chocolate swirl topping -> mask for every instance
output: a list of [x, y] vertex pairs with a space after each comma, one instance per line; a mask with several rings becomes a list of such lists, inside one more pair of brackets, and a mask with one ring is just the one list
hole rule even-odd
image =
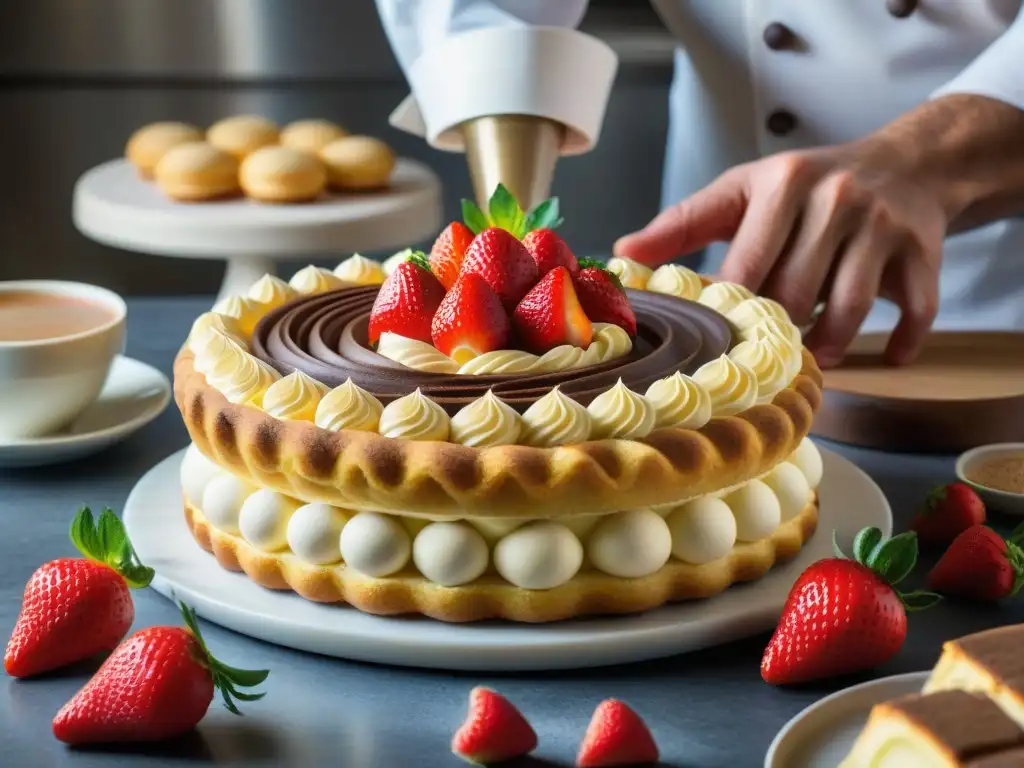
[[350, 379], [386, 404], [418, 388], [452, 414], [490, 389], [520, 412], [557, 385], [567, 395], [585, 404], [621, 379], [627, 387], [642, 394], [652, 382], [678, 371], [688, 374], [730, 349], [733, 334], [723, 316], [702, 305], [667, 295], [633, 290], [626, 290], [637, 317], [638, 332], [630, 355], [596, 365], [556, 372], [480, 375], [459, 375], [432, 373], [409, 369], [374, 352], [366, 341], [368, 320], [379, 286], [346, 288], [296, 300], [267, 314], [255, 329], [252, 348], [255, 355], [284, 374], [299, 370], [333, 388]]

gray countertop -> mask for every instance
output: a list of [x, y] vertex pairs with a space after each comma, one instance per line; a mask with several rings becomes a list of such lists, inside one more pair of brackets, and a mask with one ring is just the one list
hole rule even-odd
[[[772, 737], [793, 714], [828, 693], [870, 675], [797, 690], [776, 690], [760, 681], [759, 662], [767, 635], [669, 659], [599, 670], [502, 676], [415, 670], [346, 662], [275, 647], [205, 623], [204, 632], [213, 652], [230, 665], [272, 669], [264, 701], [246, 706], [246, 717], [232, 717], [216, 700], [195, 734], [166, 747], [70, 751], [51, 736], [50, 722], [57, 709], [88, 679], [88, 667], [33, 681], [0, 680], [0, 766], [130, 766], [134, 768], [194, 764], [368, 768], [455, 766], [465, 764], [448, 752], [451, 735], [464, 716], [469, 688], [487, 683], [508, 696], [527, 713], [541, 740], [534, 765], [570, 765], [595, 705], [603, 698], [618, 697], [634, 705], [652, 727], [667, 765], [695, 768], [760, 766]], [[107, 452], [68, 466], [0, 472], [0, 633], [4, 643], [16, 618], [25, 581], [42, 562], [74, 552], [66, 534], [70, 517], [80, 504], [120, 509], [137, 479], [157, 462], [187, 444], [187, 435], [172, 405], [156, 422]], [[931, 668], [945, 639], [995, 625], [1024, 621], [1022, 603], [989, 607], [946, 604], [911, 617], [908, 641], [899, 656], [872, 677]], [[143, 299], [130, 301], [128, 354], [170, 373], [173, 357], [193, 318], [209, 303], [209, 299]], [[881, 486], [891, 502], [899, 529], [931, 485], [950, 479], [952, 459], [891, 455], [832, 446], [866, 470]], [[153, 591], [136, 593], [136, 628], [180, 621], [176, 607]]]

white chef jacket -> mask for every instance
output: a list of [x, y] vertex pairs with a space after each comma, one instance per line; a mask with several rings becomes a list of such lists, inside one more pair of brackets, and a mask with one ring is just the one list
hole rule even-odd
[[[651, 0], [667, 26], [679, 41], [670, 96], [670, 118], [663, 187], [663, 205], [667, 206], [703, 188], [729, 167], [780, 151], [845, 142], [866, 135], [931, 97], [952, 93], [982, 94], [1024, 109], [1024, 13], [1021, 0], [920, 0], [909, 15], [898, 19], [881, 0]], [[938, 328], [1024, 329], [1024, 217], [1004, 220], [946, 239], [940, 285]], [[376, 0], [383, 24], [402, 67], [409, 76], [420, 57], [461, 37], [497, 27], [577, 27], [586, 9], [587, 0]], [[897, 308], [878, 300], [864, 330], [892, 328], [898, 316]], [[772, 22], [784, 24], [799, 44], [779, 50], [768, 46], [763, 35]], [[711, 246], [704, 268], [712, 272], [724, 257], [725, 244]], [[780, 111], [788, 113], [791, 130], [781, 134], [769, 118]], [[436, 92], [418, 93], [412, 76], [414, 99], [442, 99]]]

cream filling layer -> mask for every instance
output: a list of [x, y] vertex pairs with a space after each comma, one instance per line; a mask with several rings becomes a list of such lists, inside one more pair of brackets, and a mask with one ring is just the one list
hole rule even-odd
[[[429, 580], [448, 587], [471, 583], [492, 568], [508, 583], [526, 589], [549, 589], [568, 582], [583, 568], [622, 578], [640, 578], [656, 572], [673, 560], [698, 566], [727, 557], [738, 542], [752, 542], [771, 536], [780, 525], [802, 511], [812, 501], [815, 488], [794, 463], [785, 462], [760, 479], [749, 481], [721, 495], [700, 497], [681, 504], [565, 520], [517, 519], [430, 519], [339, 508], [321, 503], [307, 503], [269, 490], [250, 487], [203, 456], [194, 445], [189, 448], [180, 468], [184, 498], [201, 512], [209, 523], [223, 533], [240, 537], [258, 551], [289, 554], [312, 567], [341, 563], [369, 577], [381, 578], [412, 567]], [[804, 453], [818, 450], [808, 440]]]

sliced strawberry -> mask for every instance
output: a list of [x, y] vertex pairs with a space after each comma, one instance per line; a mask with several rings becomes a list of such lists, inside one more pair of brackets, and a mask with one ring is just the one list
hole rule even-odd
[[631, 336], [635, 336], [637, 328], [636, 317], [629, 300], [616, 277], [606, 270], [597, 266], [589, 266], [586, 259], [579, 273], [574, 279], [575, 287], [581, 306], [592, 322], [601, 322], [614, 324], [622, 328]]
[[523, 716], [507, 699], [490, 689], [478, 687], [471, 691], [467, 718], [454, 736], [451, 749], [453, 753], [474, 763], [485, 764], [496, 763], [525, 755], [536, 748], [538, 741], [535, 732]]
[[507, 309], [511, 311], [537, 281], [537, 268], [533, 258], [521, 242], [506, 230], [493, 227], [485, 230], [474, 238], [467, 251], [462, 264], [461, 274], [476, 274], [483, 278], [497, 294]]
[[392, 332], [408, 338], [431, 342], [431, 321], [445, 294], [445, 289], [432, 273], [423, 254], [416, 253], [397, 266], [381, 287], [370, 314], [368, 330], [369, 344], [375, 344], [383, 332]]
[[556, 267], [561, 266], [567, 268], [574, 278], [579, 272], [579, 265], [575, 256], [560, 236], [550, 229], [537, 229], [526, 234], [522, 241], [536, 263], [539, 279]]
[[521, 341], [532, 351], [542, 353], [563, 344], [586, 348], [590, 343], [593, 331], [591, 323], [578, 301], [571, 276], [565, 267], [555, 267], [522, 299], [513, 314], [513, 321]]
[[474, 273], [466, 273], [461, 275], [440, 304], [433, 318], [431, 329], [431, 339], [437, 349], [461, 364], [466, 362], [481, 354], [503, 348], [507, 345], [510, 331], [509, 319], [498, 296], [483, 278]]
[[450, 290], [459, 275], [466, 251], [474, 238], [473, 232], [465, 225], [460, 222], [452, 222], [443, 230], [433, 244], [429, 257], [429, 263], [431, 270], [446, 290]]
[[576, 761], [577, 768], [602, 768], [608, 766], [628, 766], [655, 763], [659, 758], [659, 751], [651, 733], [641, 718], [624, 703], [615, 699], [609, 699], [600, 703], [594, 713], [578, 753]]

